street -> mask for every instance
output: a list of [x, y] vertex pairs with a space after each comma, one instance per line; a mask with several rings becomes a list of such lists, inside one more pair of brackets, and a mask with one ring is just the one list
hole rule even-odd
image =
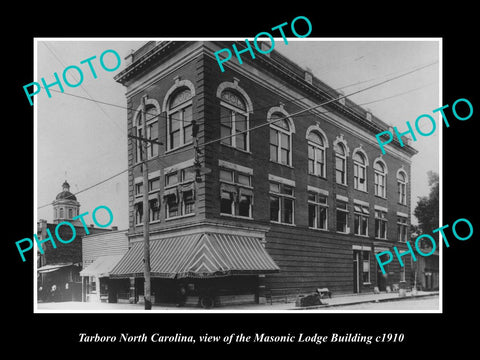
[[[331, 306], [300, 310], [307, 311], [338, 312], [352, 310], [381, 311], [395, 310], [432, 311], [439, 310], [439, 295], [421, 297], [417, 297], [410, 299], [399, 299], [397, 294], [383, 294], [383, 296], [379, 295], [369, 295], [343, 297], [338, 297], [328, 300]], [[120, 312], [125, 311], [144, 312], [144, 304], [95, 303], [75, 302], [59, 302], [55, 303], [38, 303], [38, 311], [81, 312]], [[267, 304], [253, 304], [235, 305], [215, 308], [211, 311], [220, 311], [225, 312], [243, 310], [258, 312], [268, 311], [269, 312], [298, 310], [293, 303], [274, 303], [273, 305]], [[183, 307], [179, 308], [173, 305], [158, 305], [154, 304], [152, 310], [180, 312], [203, 312], [207, 310], [196, 307]], [[354, 304], [348, 304], [361, 300], [365, 302]], [[345, 304], [341, 305], [342, 300]]]

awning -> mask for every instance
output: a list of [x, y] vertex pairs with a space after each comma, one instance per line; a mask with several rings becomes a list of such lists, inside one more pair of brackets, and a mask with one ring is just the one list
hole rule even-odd
[[80, 272], [80, 276], [89, 276], [104, 277], [108, 277], [110, 272], [113, 268], [120, 260], [124, 255], [110, 255], [108, 256], [101, 256], [97, 258], [94, 262], [89, 265], [83, 270]]
[[41, 273], [46, 273], [53, 272], [65, 267], [71, 266], [75, 265], [72, 263], [61, 263], [57, 264], [51, 264], [43, 266], [37, 269], [38, 272]]
[[[164, 278], [204, 278], [234, 275], [261, 274], [279, 272], [279, 268], [263, 247], [259, 239], [245, 236], [209, 233], [173, 237], [151, 241], [150, 248], [151, 277]], [[143, 277], [143, 240], [134, 244], [110, 273], [110, 277], [118, 278], [133, 277]]]

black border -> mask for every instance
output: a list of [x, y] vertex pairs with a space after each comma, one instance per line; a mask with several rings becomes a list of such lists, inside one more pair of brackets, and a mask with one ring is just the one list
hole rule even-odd
[[[200, 356], [203, 349], [210, 354], [230, 352], [256, 355], [257, 348], [271, 354], [294, 348], [302, 352], [312, 352], [319, 355], [331, 351], [336, 355], [346, 349], [362, 352], [373, 350], [385, 355], [403, 350], [416, 352], [405, 355], [432, 354], [440, 350], [462, 346], [462, 353], [474, 344], [475, 328], [468, 326], [476, 308], [476, 266], [478, 216], [471, 206], [476, 200], [476, 131], [478, 98], [475, 83], [479, 79], [476, 53], [474, 9], [459, 4], [448, 9], [438, 8], [421, 9], [403, 4], [385, 4], [379, 8], [361, 6], [354, 8], [347, 4], [333, 4], [330, 8], [321, 3], [293, 7], [278, 3], [279, 13], [273, 13], [271, 8], [263, 12], [245, 4], [229, 5], [225, 3], [209, 15], [193, 9], [165, 9], [161, 6], [145, 12], [148, 16], [139, 16], [141, 4], [127, 3], [103, 12], [96, 8], [76, 14], [75, 22], [57, 21], [54, 15], [32, 11], [32, 18], [26, 15], [22, 18], [22, 33], [8, 39], [4, 71], [8, 74], [4, 105], [10, 110], [4, 120], [8, 130], [4, 132], [4, 171], [6, 200], [3, 204], [4, 210], [5, 246], [3, 256], [8, 265], [4, 266], [3, 287], [4, 316], [8, 318], [6, 343], [8, 348], [19, 350], [19, 344], [30, 344], [41, 353], [62, 356], [105, 350], [121, 354], [128, 344], [140, 355], [149, 356], [173, 349], [180, 355], [190, 351]], [[468, 218], [475, 228], [474, 237], [464, 242], [453, 239], [448, 249], [444, 249], [443, 266], [444, 314], [139, 314], [33, 314], [33, 296], [32, 261], [21, 262], [14, 244], [18, 240], [32, 235], [33, 210], [33, 112], [25, 98], [22, 86], [33, 81], [33, 37], [52, 37], [223, 36], [252, 36], [300, 15], [307, 16], [313, 25], [312, 37], [443, 37], [443, 104], [451, 104], [459, 98], [467, 98], [474, 106], [474, 116], [467, 121], [452, 120], [449, 128], [443, 128], [443, 224], [451, 224], [459, 218]], [[79, 332], [112, 334], [127, 332], [133, 334], [158, 332], [167, 335], [178, 333], [197, 336], [206, 333], [215, 335], [267, 333], [280, 335], [304, 333], [360, 333], [368, 335], [387, 333], [405, 333], [405, 341], [400, 344], [324, 344], [320, 345], [286, 344], [231, 344], [186, 345], [77, 343]], [[206, 3], [196, 5], [202, 8], [209, 7]], [[144, 346], [155, 352], [143, 352]], [[66, 12], [60, 15], [68, 19]], [[60, 351], [65, 346], [69, 351]]]

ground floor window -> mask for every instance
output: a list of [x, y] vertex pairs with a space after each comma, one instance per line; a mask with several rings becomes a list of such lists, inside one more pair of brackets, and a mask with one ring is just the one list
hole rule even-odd
[[370, 253], [366, 251], [363, 251], [363, 264], [362, 275], [363, 283], [370, 283]]
[[400, 268], [400, 280], [401, 282], [405, 282], [405, 266], [404, 266]]

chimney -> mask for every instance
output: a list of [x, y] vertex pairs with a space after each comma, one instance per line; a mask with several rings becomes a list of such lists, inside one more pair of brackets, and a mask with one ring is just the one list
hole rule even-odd
[[304, 74], [304, 78], [307, 83], [312, 84], [313, 84], [313, 73], [311, 69], [307, 67], [305, 72]]
[[128, 55], [124, 58], [126, 66], [127, 66], [133, 63], [134, 53], [135, 51], [132, 49], [131, 49]]
[[117, 231], [118, 230], [118, 226], [112, 226], [111, 229], [113, 231]]

